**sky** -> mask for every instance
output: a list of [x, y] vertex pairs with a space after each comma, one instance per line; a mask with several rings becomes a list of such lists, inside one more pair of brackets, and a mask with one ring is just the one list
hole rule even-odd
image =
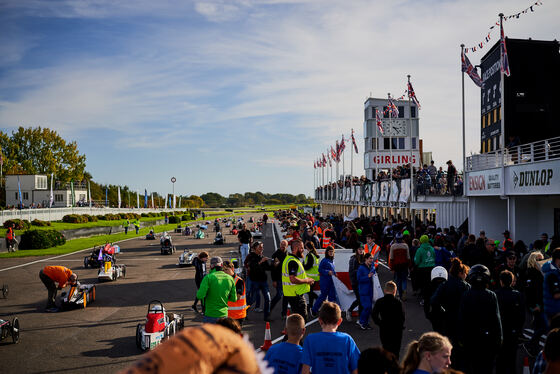
[[[515, 14], [536, 2], [528, 0], [393, 0], [217, 0], [197, 1], [175, 0], [0, 0], [0, 129], [9, 134], [19, 127], [49, 127], [68, 141], [76, 141], [79, 151], [86, 156], [86, 169], [97, 183], [129, 186], [133, 189], [172, 193], [171, 177], [176, 177], [175, 194], [189, 195], [216, 192], [223, 194], [250, 192], [312, 194], [314, 183], [313, 161], [344, 134], [346, 138], [354, 128], [360, 154], [353, 156], [354, 175], [363, 175], [363, 107], [367, 97], [401, 96], [406, 87], [406, 77], [409, 73], [420, 104], [420, 134], [426, 151], [431, 151], [436, 165], [443, 166], [448, 159], [461, 166], [462, 148], [460, 43], [470, 47], [482, 41], [500, 14]], [[504, 24], [506, 37], [558, 40], [559, 1], [543, 0], [541, 6]], [[480, 90], [466, 77], [466, 154], [479, 153], [480, 125]], [[475, 65], [500, 35], [494, 29], [490, 44], [468, 57]], [[350, 170], [350, 152], [347, 146], [345, 169]]]

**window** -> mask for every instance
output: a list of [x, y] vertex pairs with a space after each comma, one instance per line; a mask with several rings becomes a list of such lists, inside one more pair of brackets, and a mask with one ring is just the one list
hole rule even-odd
[[486, 125], [486, 116], [482, 116], [482, 128], [484, 129]]
[[372, 150], [376, 150], [377, 148], [377, 138], [372, 138], [371, 141], [371, 148]]
[[63, 200], [63, 194], [55, 194], [54, 199], [55, 197], [55, 202], [62, 202]]
[[497, 122], [497, 111], [495, 108], [493, 111], [493, 123]]
[[28, 192], [24, 192], [22, 193], [23, 197], [23, 200], [29, 200], [29, 194]]
[[399, 110], [398, 118], [404, 118], [404, 106], [398, 106], [398, 112]]
[[499, 107], [498, 110], [498, 121], [501, 121], [501, 111]]
[[387, 138], [382, 139], [384, 140], [384, 145], [383, 149], [386, 150], [390, 149], [390, 140], [391, 139]]
[[487, 139], [487, 145], [486, 149], [487, 147], [487, 152], [490, 152], [492, 150], [491, 147], [491, 139]]
[[368, 118], [368, 112], [369, 108], [366, 108], [364, 112], [364, 119], [367, 120]]
[[486, 142], [484, 141], [482, 141], [481, 146], [481, 153], [486, 153]]
[[46, 189], [47, 187], [47, 176], [36, 176], [35, 179], [35, 188], [38, 189]]
[[412, 142], [412, 149], [417, 149], [416, 144], [416, 138], [414, 137], [411, 138]]
[[492, 123], [491, 120], [491, 113], [489, 113], [491, 112], [487, 113], [487, 126], [488, 126]]
[[401, 149], [405, 149], [405, 139], [404, 137], [402, 138], [398, 138], [398, 143], [399, 147], [397, 148]]
[[411, 106], [410, 109], [410, 113], [411, 111], [410, 116], [412, 118], [416, 118], [416, 108], [415, 106]]

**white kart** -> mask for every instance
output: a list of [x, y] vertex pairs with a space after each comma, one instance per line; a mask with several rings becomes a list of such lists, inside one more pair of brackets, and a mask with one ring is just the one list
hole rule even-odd
[[192, 262], [196, 255], [196, 253], [190, 251], [186, 249], [185, 249], [183, 253], [180, 256], [177, 265], [180, 267], [188, 266], [192, 265]]
[[154, 300], [149, 303], [145, 324], [138, 324], [136, 330], [136, 344], [138, 348], [144, 351], [153, 349], [163, 342], [163, 340], [168, 338], [184, 327], [184, 319], [183, 315], [172, 313], [166, 313], [162, 303], [156, 300]]
[[98, 281], [114, 281], [121, 277], [125, 278], [126, 274], [126, 265], [117, 265], [110, 261], [104, 261], [98, 272]]

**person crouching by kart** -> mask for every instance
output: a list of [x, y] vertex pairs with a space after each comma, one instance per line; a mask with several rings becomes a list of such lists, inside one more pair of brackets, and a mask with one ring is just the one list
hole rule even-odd
[[[48, 297], [47, 301], [46, 312], [58, 312], [55, 301], [57, 289], [62, 289], [68, 284], [73, 285], [77, 282], [78, 276], [69, 269], [62, 266], [46, 266], [39, 272], [39, 276], [48, 291]], [[58, 288], [56, 285], [58, 282]]]

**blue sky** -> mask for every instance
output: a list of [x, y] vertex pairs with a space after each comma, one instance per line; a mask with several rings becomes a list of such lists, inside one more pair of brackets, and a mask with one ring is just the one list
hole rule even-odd
[[[75, 140], [87, 159], [87, 169], [98, 183], [122, 184], [143, 191], [171, 192], [170, 176], [176, 176], [175, 192], [183, 194], [200, 194], [211, 191], [225, 194], [252, 191], [312, 194], [314, 159], [344, 133], [346, 137], [354, 127], [360, 152], [354, 159], [354, 174], [363, 175], [363, 104], [368, 96], [385, 97], [388, 91], [398, 96], [405, 90], [406, 74], [410, 74], [422, 106], [419, 128], [425, 151], [432, 151], [437, 165], [450, 159], [461, 166], [461, 105], [459, 44], [474, 45], [483, 39], [499, 12], [512, 15], [532, 4], [526, 0], [470, 1], [446, 1], [216, 0], [202, 1], [144, 0], [48, 1], [4, 0], [0, 2], [0, 129], [9, 132], [21, 125], [49, 127], [68, 140]], [[505, 23], [507, 37], [558, 40], [559, 2], [545, 0], [534, 12]], [[467, 153], [479, 151], [480, 90], [466, 80], [467, 116]], [[468, 56], [475, 65], [488, 48]]]

